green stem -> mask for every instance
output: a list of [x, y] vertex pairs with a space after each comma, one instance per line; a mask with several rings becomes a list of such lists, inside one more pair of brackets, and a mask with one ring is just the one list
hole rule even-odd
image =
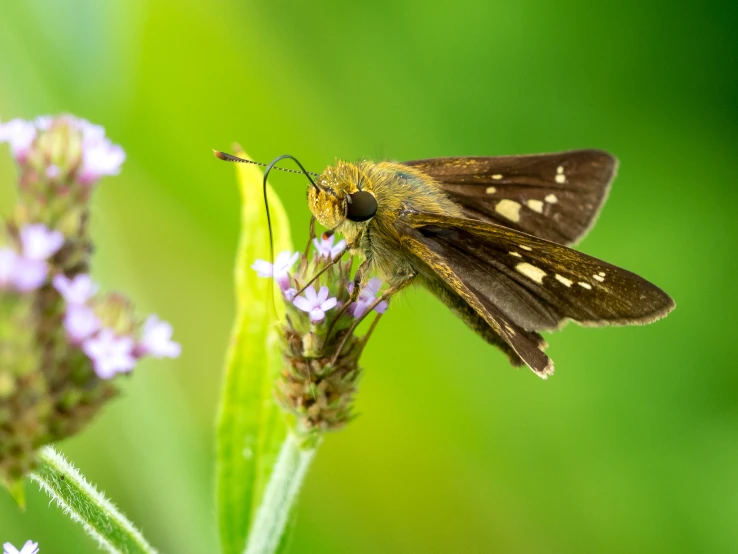
[[84, 478], [63, 456], [49, 446], [40, 451], [40, 465], [30, 476], [57, 504], [68, 517], [81, 525], [87, 534], [97, 541], [100, 547], [111, 553], [142, 554], [156, 554], [156, 551], [118, 509], [90, 484]]
[[262, 503], [259, 507], [249, 536], [245, 554], [272, 554], [278, 548], [292, 509], [303, 481], [315, 452], [315, 448], [301, 448], [296, 437], [289, 432], [282, 446], [265, 491]]

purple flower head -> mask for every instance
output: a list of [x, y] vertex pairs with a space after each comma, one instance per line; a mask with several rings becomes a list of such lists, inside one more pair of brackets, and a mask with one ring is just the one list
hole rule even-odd
[[36, 129], [33, 123], [20, 119], [14, 119], [4, 124], [0, 124], [0, 143], [5, 142], [9, 143], [13, 155], [19, 163], [25, 161], [29, 150], [36, 136]]
[[133, 339], [127, 336], [117, 337], [111, 329], [104, 328], [95, 336], [86, 340], [82, 343], [82, 348], [86, 355], [92, 360], [95, 373], [102, 379], [111, 379], [116, 373], [130, 372], [135, 365], [136, 361], [133, 355], [134, 343]]
[[67, 303], [71, 305], [83, 305], [98, 291], [98, 287], [87, 274], [80, 274], [71, 279], [62, 274], [54, 275], [52, 282], [57, 291], [61, 294]]
[[23, 257], [30, 260], [45, 261], [59, 250], [64, 242], [64, 238], [61, 232], [49, 230], [44, 224], [31, 224], [23, 226], [20, 230], [20, 238], [22, 246]]
[[342, 238], [334, 247], [334, 236], [332, 235], [327, 238], [321, 238], [320, 240], [317, 238], [313, 239], [313, 243], [319, 255], [320, 256], [331, 260], [334, 258], [344, 250], [346, 246], [346, 242]]
[[38, 289], [46, 282], [48, 274], [48, 265], [45, 261], [32, 259], [25, 257], [17, 257], [15, 264], [14, 273], [12, 277], [12, 282], [15, 289], [21, 292], [29, 292]]
[[69, 305], [64, 316], [64, 326], [69, 337], [74, 343], [79, 344], [83, 341], [91, 336], [100, 329], [101, 323], [91, 308], [81, 305]]
[[[374, 276], [360, 292], [355, 302], [349, 306], [348, 310], [354, 317], [358, 318], [362, 316], [376, 299], [380, 291], [383, 282], [378, 278]], [[378, 313], [382, 314], [388, 309], [388, 302], [382, 301], [373, 309]], [[349, 290], [353, 293], [353, 283], [349, 283]]]
[[297, 293], [297, 289], [291, 287], [283, 291], [283, 294], [285, 299], [289, 302], [293, 301]]
[[259, 277], [273, 277], [278, 283], [282, 291], [287, 291], [290, 287], [290, 278], [289, 271], [297, 260], [299, 256], [298, 252], [291, 253], [290, 251], [285, 251], [278, 254], [273, 264], [268, 261], [257, 259], [251, 267], [256, 271]]
[[173, 330], [171, 324], [165, 321], [161, 321], [156, 315], [149, 316], [144, 325], [142, 338], [137, 349], [137, 354], [141, 355], [147, 354], [157, 358], [167, 357], [172, 358], [177, 358], [181, 353], [181, 345], [171, 340]]
[[12, 248], [0, 248], [0, 290], [7, 289], [14, 283], [18, 259], [17, 253]]
[[38, 543], [28, 540], [21, 549], [20, 551], [14, 547], [11, 543], [7, 542], [3, 544], [3, 554], [38, 554], [39, 550], [38, 547]]
[[299, 296], [293, 299], [293, 304], [300, 310], [309, 313], [311, 321], [315, 323], [321, 322], [325, 317], [325, 312], [336, 306], [337, 300], [335, 297], [329, 298], [329, 289], [325, 286], [321, 287], [320, 291], [316, 292], [315, 288], [312, 285], [304, 290], [304, 296]]

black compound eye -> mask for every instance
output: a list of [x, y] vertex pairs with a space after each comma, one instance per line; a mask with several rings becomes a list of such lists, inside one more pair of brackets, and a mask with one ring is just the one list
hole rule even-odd
[[358, 191], [349, 195], [349, 202], [347, 208], [347, 219], [357, 222], [367, 221], [375, 215], [378, 207], [377, 202], [373, 194], [365, 191]]

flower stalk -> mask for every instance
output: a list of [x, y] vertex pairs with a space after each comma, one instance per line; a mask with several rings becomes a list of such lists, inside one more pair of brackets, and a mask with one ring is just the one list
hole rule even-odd
[[55, 502], [69, 518], [81, 525], [85, 532], [99, 544], [100, 548], [115, 554], [156, 554], [156, 550], [147, 542], [141, 533], [122, 513], [79, 473], [65, 458], [50, 447], [46, 447], [40, 451], [38, 468], [30, 474], [30, 478]]

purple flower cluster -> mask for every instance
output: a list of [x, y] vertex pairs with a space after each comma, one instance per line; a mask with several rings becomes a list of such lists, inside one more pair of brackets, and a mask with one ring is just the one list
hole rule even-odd
[[[301, 255], [297, 252], [284, 251], [278, 254], [273, 264], [264, 260], [256, 260], [252, 267], [260, 277], [273, 277], [278, 284], [286, 300], [291, 303], [298, 309], [309, 314], [312, 323], [321, 323], [326, 318], [326, 312], [339, 305], [337, 297], [331, 297], [329, 287], [323, 286], [318, 290], [313, 286], [308, 286], [300, 296], [296, 296], [297, 289], [290, 271]], [[380, 293], [382, 281], [376, 277], [371, 279], [358, 295], [357, 300], [348, 307], [347, 311], [356, 318], [362, 317]], [[344, 250], [346, 245], [345, 241], [341, 240], [334, 245], [334, 236], [312, 240], [319, 259], [331, 260]], [[373, 309], [378, 313], [384, 313], [388, 306], [387, 301], [382, 301]], [[353, 291], [353, 283], [348, 283], [349, 292]]]
[[[60, 117], [42, 116], [30, 121], [15, 119], [0, 125], [0, 143], [8, 142], [13, 155], [19, 164], [24, 164], [28, 159], [34, 144], [40, 133], [51, 130], [55, 126], [65, 125], [80, 135], [81, 159], [76, 170], [76, 179], [80, 184], [89, 185], [106, 175], [117, 175], [125, 158], [125, 153], [121, 146], [113, 144], [105, 135], [104, 128], [81, 118], [66, 115]], [[59, 177], [60, 170], [58, 166], [51, 164], [46, 167], [46, 178], [53, 179]]]
[[29, 292], [37, 289], [45, 283], [48, 277], [49, 267], [47, 260], [59, 250], [64, 242], [64, 236], [58, 231], [52, 231], [42, 224], [30, 224], [21, 228], [19, 234], [21, 248], [20, 252], [8, 247], [0, 248], [0, 290], [14, 290], [18, 292]]
[[173, 330], [169, 323], [161, 320], [155, 315], [149, 316], [144, 325], [139, 340], [128, 334], [117, 334], [113, 329], [105, 327], [90, 303], [99, 288], [87, 274], [81, 274], [71, 279], [58, 273], [53, 279], [53, 285], [67, 303], [64, 318], [64, 326], [70, 341], [82, 349], [92, 362], [96, 374], [103, 379], [108, 379], [119, 373], [131, 372], [139, 358], [148, 355], [158, 358], [166, 357], [175, 358], [181, 354], [181, 345], [171, 340]]

